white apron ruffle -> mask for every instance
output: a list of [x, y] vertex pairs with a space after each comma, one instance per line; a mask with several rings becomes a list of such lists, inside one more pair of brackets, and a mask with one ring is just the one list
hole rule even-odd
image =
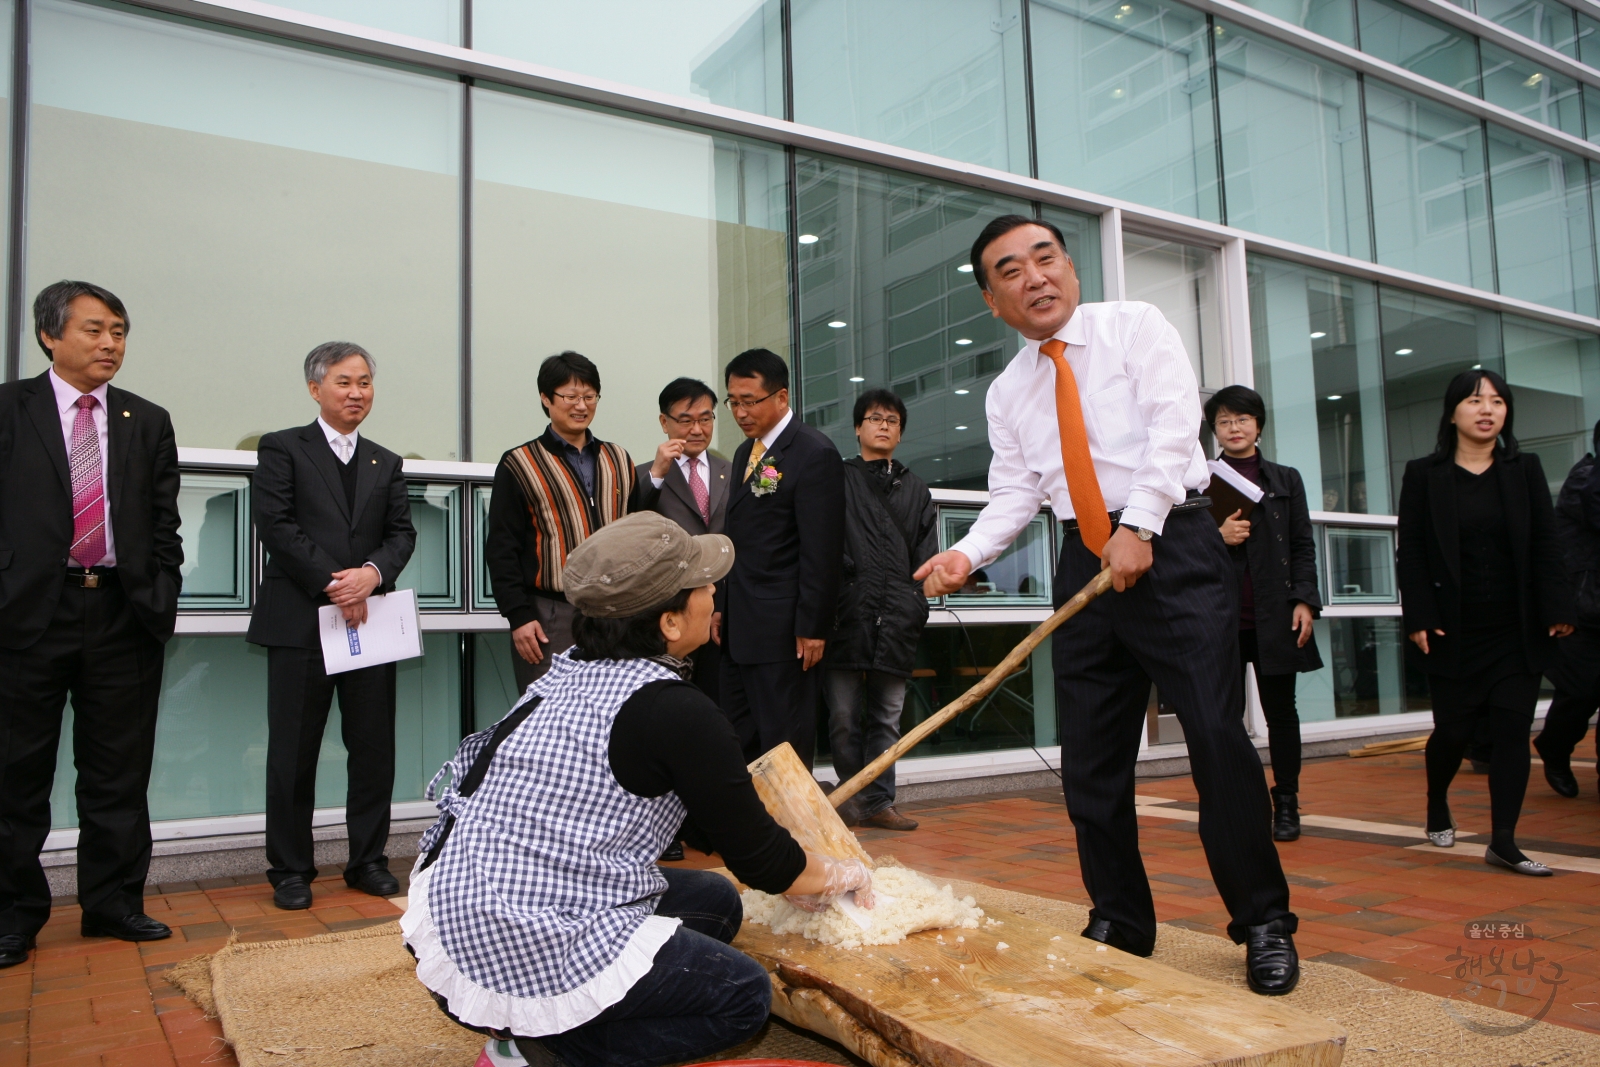
[[615, 960], [587, 981], [572, 990], [549, 997], [523, 997], [497, 992], [480, 985], [455, 968], [439, 938], [428, 908], [428, 887], [433, 868], [413, 873], [409, 888], [408, 906], [400, 922], [405, 941], [417, 957], [417, 976], [423, 985], [446, 1000], [452, 1013], [465, 1023], [533, 1038], [562, 1033], [588, 1022], [621, 999], [652, 967], [655, 954], [678, 929], [681, 920], [653, 915], [643, 920]]

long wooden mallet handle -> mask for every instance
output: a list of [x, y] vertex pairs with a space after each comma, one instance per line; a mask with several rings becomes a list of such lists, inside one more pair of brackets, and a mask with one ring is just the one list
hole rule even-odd
[[999, 665], [962, 695], [918, 725], [849, 780], [827, 796], [836, 809], [880, 775], [892, 764], [937, 729], [987, 696], [1018, 668], [1046, 637], [1090, 602], [1111, 587], [1111, 571], [1103, 568], [1095, 577], [1012, 650]]

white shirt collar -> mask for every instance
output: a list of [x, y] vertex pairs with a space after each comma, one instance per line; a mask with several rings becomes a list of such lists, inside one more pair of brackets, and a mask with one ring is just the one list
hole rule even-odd
[[[1053, 339], [1059, 339], [1068, 345], [1085, 346], [1088, 342], [1088, 336], [1080, 304], [1074, 311], [1072, 316], [1052, 335]], [[1037, 360], [1042, 341], [1030, 340], [1027, 344], [1028, 349]]]
[[[327, 442], [331, 446], [336, 438], [341, 437], [340, 433], [329, 424], [319, 415], [316, 421], [323, 431]], [[359, 430], [355, 429], [346, 435], [353, 444], [357, 442]]]
[[760, 438], [764, 451], [770, 449], [774, 443], [785, 430], [794, 417], [795, 411], [791, 408], [777, 424], [766, 434]]
[[54, 392], [58, 410], [63, 414], [76, 405], [82, 395], [94, 395], [102, 411], [106, 406], [109, 383], [103, 383], [88, 393], [84, 394], [58, 376], [52, 366], [47, 373]]
[[681, 455], [676, 459], [679, 465], [686, 474], [688, 469], [691, 464], [699, 466], [705, 469], [709, 468], [708, 451], [702, 451], [698, 456], [692, 457], [685, 455]]

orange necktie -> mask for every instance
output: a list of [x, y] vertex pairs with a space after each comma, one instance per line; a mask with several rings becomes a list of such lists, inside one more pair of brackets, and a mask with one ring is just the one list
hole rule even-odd
[[1042, 343], [1039, 351], [1051, 359], [1056, 371], [1055, 396], [1063, 466], [1082, 542], [1090, 551], [1099, 557], [1111, 534], [1111, 523], [1090, 454], [1080, 399], [1074, 375], [1064, 356], [1066, 344], [1058, 338]]

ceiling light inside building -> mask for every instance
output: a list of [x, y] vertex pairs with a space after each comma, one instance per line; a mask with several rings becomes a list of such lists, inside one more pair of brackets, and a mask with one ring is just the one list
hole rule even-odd
[[1110, 95], [1112, 99], [1122, 99], [1125, 95], [1125, 88], [1119, 87], [1111, 91]]
[[1413, 349], [1407, 348], [1403, 348], [1395, 350], [1395, 355], [1400, 356], [1406, 356], [1413, 353]]
[[1544, 75], [1540, 72], [1536, 72], [1522, 82], [1525, 87], [1532, 88], [1536, 87], [1543, 81]]
[[1475, 364], [1471, 369], [1477, 370], [1482, 369], [1482, 364]]
[[973, 341], [969, 338], [957, 338], [954, 343], [957, 345], [970, 345]]
[[1320, 339], [1327, 336], [1326, 332], [1322, 331], [1315, 331], [1310, 334], [1310, 339]]
[[970, 390], [963, 388], [954, 390], [954, 394], [962, 396], [969, 395]]
[[969, 428], [965, 425], [957, 425], [953, 428], [958, 431], [963, 431]]
[[974, 267], [969, 263], [958, 265], [956, 270], [961, 273], [972, 273]]
[[864, 381], [864, 378], [859, 376], [851, 376], [848, 380], [853, 383], [860, 383]]
[[1326, 399], [1330, 401], [1337, 401], [1342, 399], [1342, 394], [1335, 394], [1329, 395]]
[[812, 234], [801, 234], [797, 239], [799, 244], [806, 245], [813, 244], [819, 241], [819, 236]]
[[843, 328], [847, 326], [846, 322], [839, 320], [834, 320], [827, 323], [830, 328]]

